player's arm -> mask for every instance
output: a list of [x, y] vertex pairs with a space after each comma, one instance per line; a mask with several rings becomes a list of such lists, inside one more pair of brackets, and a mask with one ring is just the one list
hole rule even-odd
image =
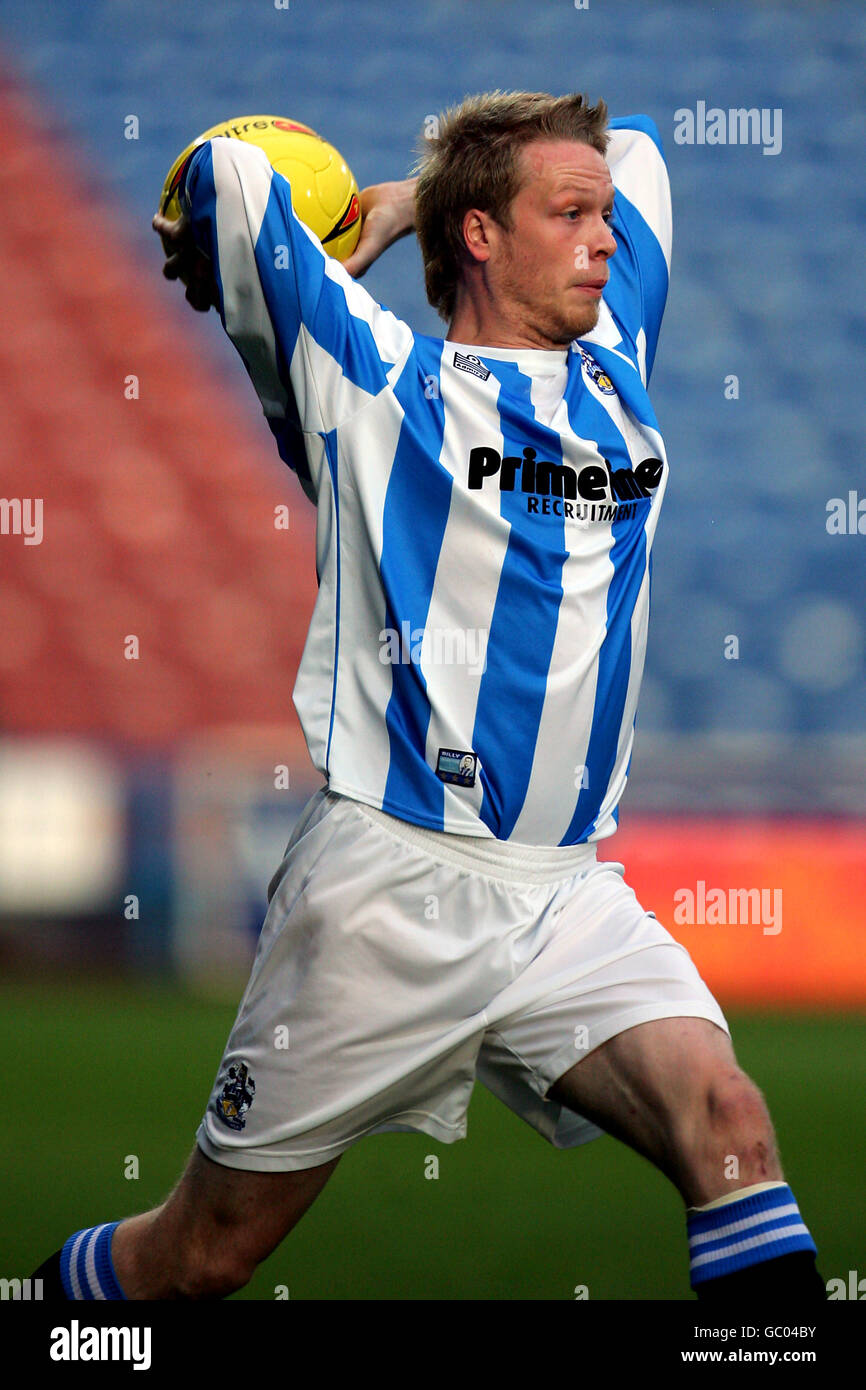
[[[370, 185], [361, 191], [362, 227], [359, 241], [352, 255], [343, 262], [344, 270], [359, 279], [374, 261], [396, 241], [414, 230], [416, 178]], [[162, 270], [167, 279], [179, 279], [192, 291], [185, 296], [192, 307], [203, 313], [218, 305], [218, 292], [210, 259], [198, 249], [192, 235], [189, 217], [185, 214], [173, 222], [156, 213], [152, 226], [161, 236], [167, 259]]]
[[414, 229], [415, 221], [415, 189], [417, 177], [404, 180], [388, 182], [370, 186], [361, 191], [362, 228], [359, 242], [351, 256], [343, 262], [344, 268], [351, 275], [359, 278], [387, 248]]
[[152, 226], [161, 238], [166, 258], [163, 268], [164, 277], [171, 280], [179, 279], [186, 287], [185, 297], [194, 309], [200, 312], [207, 312], [212, 307], [218, 307], [218, 291], [210, 258], [199, 249], [193, 238], [189, 216], [183, 211], [178, 219], [170, 220], [157, 213], [153, 219]]
[[616, 325], [637, 360], [647, 383], [650, 377], [667, 295], [671, 257], [672, 225], [670, 186], [658, 129], [650, 117], [636, 116], [612, 119], [609, 123], [609, 142], [606, 158], [616, 190], [611, 227], [617, 242], [617, 251], [610, 261], [610, 279], [603, 296]]
[[[195, 149], [182, 174], [177, 192], [184, 215], [172, 228], [154, 220], [169, 252], [164, 273], [187, 282], [187, 300], [198, 310], [216, 305], [225, 329], [242, 358], [284, 460], [296, 469], [310, 496], [318, 491], [318, 476], [304, 478], [304, 436], [314, 433], [324, 436], [370, 402], [389, 384], [393, 367], [404, 360], [413, 342], [409, 328], [375, 301], [336, 260], [326, 255], [319, 241], [294, 215], [289, 183], [272, 169], [262, 149], [242, 141], [216, 137]], [[360, 265], [369, 264], [382, 249], [410, 229], [407, 190], [385, 185], [367, 199], [371, 214], [378, 209]], [[313, 470], [324, 466], [320, 449]]]

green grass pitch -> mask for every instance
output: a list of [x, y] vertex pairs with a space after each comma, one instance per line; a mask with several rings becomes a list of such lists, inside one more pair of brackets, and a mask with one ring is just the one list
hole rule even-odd
[[[468, 1139], [446, 1146], [421, 1135], [397, 1134], [365, 1139], [348, 1152], [311, 1211], [236, 1298], [267, 1300], [283, 1285], [292, 1299], [571, 1300], [582, 1285], [591, 1300], [690, 1299], [682, 1205], [676, 1191], [647, 1163], [607, 1136], [574, 1151], [555, 1151], [478, 1085], [470, 1106]], [[0, 1044], [7, 1074], [4, 1122], [0, 1130], [0, 1169], [3, 1175], [2, 1276], [26, 1276], [75, 1229], [147, 1209], [164, 1198], [186, 1160], [235, 1009], [164, 987], [11, 983], [0, 988]], [[819, 1267], [825, 1279], [866, 1272], [866, 1188], [863, 1181], [866, 1020], [854, 1015], [747, 1015], [728, 1011], [739, 1061], [763, 1089], [775, 1121], [788, 1178], [819, 1247]], [[428, 1154], [439, 1160], [439, 1178], [425, 1177]], [[124, 1177], [131, 1154], [138, 1158], [139, 1178]]]

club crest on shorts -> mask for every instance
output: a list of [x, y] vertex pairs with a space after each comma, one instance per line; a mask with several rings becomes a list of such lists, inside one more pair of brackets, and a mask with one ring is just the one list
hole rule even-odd
[[245, 1126], [245, 1116], [253, 1101], [256, 1088], [247, 1064], [242, 1061], [230, 1065], [225, 1082], [215, 1104], [217, 1116], [230, 1128], [240, 1132]]
[[477, 756], [471, 751], [464, 751], [439, 748], [437, 757], [436, 774], [443, 782], [469, 787], [474, 786], [477, 768]]

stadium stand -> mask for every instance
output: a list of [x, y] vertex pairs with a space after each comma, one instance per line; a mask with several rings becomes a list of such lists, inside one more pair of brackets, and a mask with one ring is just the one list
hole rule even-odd
[[[5, 419], [0, 444], [0, 495], [42, 500], [44, 535], [39, 545], [4, 536], [0, 623], [0, 707], [5, 731], [88, 734], [136, 747], [165, 746], [185, 734], [220, 723], [289, 720], [289, 697], [315, 591], [311, 509], [285, 468], [271, 464], [267, 426], [215, 382], [177, 314], [152, 300], [105, 207], [87, 202], [85, 174], [5, 67], [0, 89], [0, 120], [6, 133], [0, 169], [0, 253], [5, 280], [0, 370]], [[275, 507], [289, 506], [289, 530], [275, 528]], [[122, 659], [128, 636], [138, 637], [139, 659]]]

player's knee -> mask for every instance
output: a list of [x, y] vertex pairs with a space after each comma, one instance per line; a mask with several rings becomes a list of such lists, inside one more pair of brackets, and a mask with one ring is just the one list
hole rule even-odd
[[175, 1296], [182, 1299], [207, 1300], [224, 1298], [247, 1285], [257, 1266], [257, 1260], [248, 1250], [239, 1231], [230, 1227], [213, 1227], [205, 1233], [197, 1232], [195, 1237], [184, 1242], [175, 1267]]
[[760, 1090], [750, 1078], [738, 1069], [727, 1068], [720, 1072], [715, 1072], [706, 1079], [702, 1098], [701, 1129], [706, 1139], [706, 1148], [717, 1153], [721, 1147], [725, 1153], [759, 1164], [775, 1162], [776, 1156], [773, 1128], [767, 1107]]
[[738, 1067], [725, 1064], [722, 1068], [711, 1065], [697, 1081], [691, 1095], [691, 1104], [680, 1110], [674, 1132], [675, 1169], [681, 1191], [691, 1206], [728, 1193], [731, 1183], [748, 1184], [766, 1180], [776, 1180], [781, 1174], [772, 1123], [760, 1089]]
[[735, 1129], [759, 1125], [769, 1121], [764, 1100], [757, 1086], [746, 1074], [737, 1069], [714, 1074], [707, 1079], [705, 1097], [707, 1115], [713, 1128], [717, 1130]]
[[190, 1254], [182, 1263], [177, 1279], [177, 1294], [179, 1298], [199, 1301], [225, 1298], [245, 1286], [255, 1271], [256, 1263], [245, 1259], [242, 1251], [233, 1248], [228, 1241]]

